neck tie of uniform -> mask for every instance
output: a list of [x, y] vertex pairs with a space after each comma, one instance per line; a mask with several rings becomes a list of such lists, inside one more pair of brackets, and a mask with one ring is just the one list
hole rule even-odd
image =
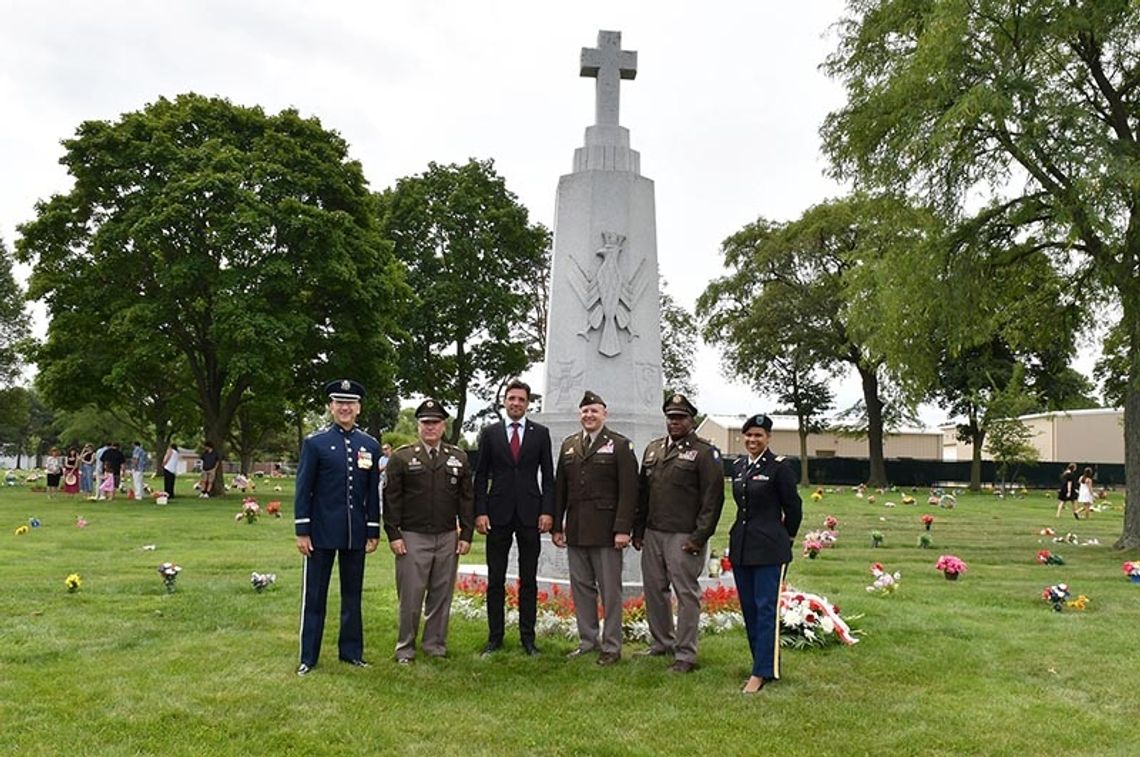
[[520, 457], [521, 441], [519, 435], [519, 423], [515, 422], [511, 424], [512, 431], [509, 443], [512, 457], [516, 465], [519, 461]]
[[434, 448], [433, 447], [430, 451], [430, 458], [433, 462], [437, 457], [438, 453], [438, 449]]

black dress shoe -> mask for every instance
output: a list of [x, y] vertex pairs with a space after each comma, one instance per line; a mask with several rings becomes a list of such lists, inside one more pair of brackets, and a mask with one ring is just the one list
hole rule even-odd
[[596, 662], [599, 666], [611, 666], [618, 663], [620, 660], [620, 654], [614, 653], [603, 652], [599, 656]]
[[307, 664], [301, 663], [298, 667], [296, 671], [296, 675], [303, 677], [307, 675], [311, 672], [313, 668]]
[[371, 667], [370, 663], [361, 658], [351, 659], [341, 658], [341, 661], [352, 666], [362, 668], [367, 668]]
[[481, 652], [482, 655], [489, 655], [501, 649], [503, 643], [494, 641], [488, 641], [482, 649]]
[[540, 654], [540, 651], [534, 642], [529, 640], [521, 642], [525, 654], [529, 656], [536, 656]]
[[691, 673], [696, 667], [695, 663], [683, 660], [676, 660], [669, 668], [670, 672], [683, 673]]

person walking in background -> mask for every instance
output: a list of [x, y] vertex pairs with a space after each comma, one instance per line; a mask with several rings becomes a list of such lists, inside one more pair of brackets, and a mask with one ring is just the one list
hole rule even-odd
[[[622, 580], [623, 551], [630, 544], [638, 496], [638, 465], [632, 442], [604, 425], [609, 413], [604, 400], [592, 391], [586, 391], [579, 405], [579, 419], [583, 431], [568, 436], [561, 444], [555, 478], [555, 515], [552, 530], [552, 542], [559, 548], [568, 547], [569, 572], [580, 645], [568, 655], [573, 658], [600, 649], [597, 664], [607, 666], [620, 662], [622, 646]], [[597, 609], [600, 594], [604, 610], [605, 623], [601, 636]]]
[[394, 450], [389, 462], [383, 497], [383, 521], [390, 548], [394, 555], [399, 606], [399, 626], [395, 654], [398, 664], [409, 664], [414, 661], [421, 614], [424, 618], [422, 649], [429, 657], [446, 657], [449, 619], [459, 557], [469, 552], [474, 530], [474, 493], [469, 461], [464, 451], [442, 441], [448, 413], [435, 399], [423, 400], [415, 411], [419, 441]]
[[55, 447], [51, 447], [45, 460], [46, 482], [47, 494], [49, 499], [54, 499], [55, 495], [58, 491], [62, 474], [62, 459], [59, 448]]
[[552, 448], [549, 429], [526, 418], [530, 397], [530, 386], [515, 379], [507, 387], [504, 400], [508, 421], [491, 424], [481, 431], [478, 443], [479, 457], [475, 472], [475, 529], [486, 538], [488, 581], [486, 600], [489, 634], [482, 654], [489, 654], [501, 648], [505, 632], [505, 585], [508, 560], [512, 542], [517, 542], [519, 585], [518, 605], [520, 642], [524, 652], [531, 656], [540, 653], [536, 645], [537, 587], [537, 565], [541, 547], [540, 534], [551, 530], [554, 512]]
[[136, 500], [141, 500], [145, 494], [144, 474], [149, 462], [148, 456], [140, 441], [134, 441], [130, 460], [133, 488], [133, 495]]
[[1071, 503], [1074, 517], [1079, 520], [1076, 503], [1078, 494], [1077, 489], [1077, 475], [1076, 471], [1077, 467], [1076, 463], [1069, 463], [1062, 475], [1060, 489], [1058, 493], [1058, 500], [1056, 513], [1056, 517], [1059, 518], [1067, 503]]
[[79, 470], [80, 466], [78, 449], [74, 447], [70, 447], [62, 463], [62, 469], [63, 475], [62, 479], [65, 493], [74, 496], [79, 490]]
[[[671, 655], [675, 658], [669, 670], [679, 673], [688, 673], [695, 669], [698, 649], [701, 592], [699, 578], [706, 565], [704, 554], [707, 541], [716, 530], [724, 503], [724, 472], [719, 452], [712, 444], [698, 437], [693, 430], [697, 408], [682, 394], [673, 394], [663, 405], [667, 436], [650, 442], [644, 451], [639, 488], [640, 495], [633, 533], [633, 546], [640, 551], [648, 623], [652, 641], [649, 648], [641, 653], [650, 656]], [[674, 629], [673, 596], [677, 602], [677, 621]]]
[[80, 453], [80, 492], [84, 494], [90, 495], [94, 493], [95, 483], [94, 471], [95, 463], [95, 454], [92, 445], [88, 443], [84, 445]]
[[1081, 508], [1082, 516], [1087, 519], [1091, 518], [1091, 509], [1094, 499], [1093, 486], [1094, 484], [1093, 471], [1091, 467], [1085, 467], [1082, 475], [1079, 481], [1079, 489], [1077, 501]]
[[164, 490], [168, 498], [173, 498], [175, 495], [175, 489], [176, 479], [181, 457], [178, 447], [175, 441], [171, 440], [164, 456], [162, 466], [164, 481]]
[[300, 656], [297, 676], [307, 676], [318, 663], [325, 622], [328, 590], [334, 561], [339, 567], [340, 599], [339, 660], [355, 667], [369, 667], [363, 656], [364, 643], [361, 604], [366, 555], [376, 551], [380, 536], [379, 475], [375, 465], [380, 453], [379, 442], [356, 425], [365, 391], [360, 383], [345, 378], [324, 385], [333, 424], [305, 438], [300, 452], [294, 502], [296, 545], [303, 557]]
[[203, 445], [204, 450], [201, 460], [201, 477], [197, 486], [200, 492], [198, 498], [209, 498], [214, 486], [215, 480], [220, 464], [220, 456], [217, 452], [212, 441], [206, 440]]
[[798, 491], [795, 471], [783, 456], [776, 457], [768, 447], [772, 423], [771, 418], [763, 413], [748, 417], [742, 429], [747, 454], [736, 461], [733, 468], [732, 491], [738, 510], [730, 534], [729, 556], [739, 596], [752, 658], [752, 671], [742, 690], [746, 694], [757, 693], [767, 682], [780, 678], [780, 655], [778, 601], [787, 566], [792, 560], [791, 546], [802, 520], [802, 503]]

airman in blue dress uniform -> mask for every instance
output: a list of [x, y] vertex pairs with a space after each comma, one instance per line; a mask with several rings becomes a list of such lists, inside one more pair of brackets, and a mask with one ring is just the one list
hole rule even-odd
[[732, 488], [738, 511], [730, 533], [729, 555], [737, 587], [753, 661], [752, 674], [742, 689], [746, 693], [756, 693], [770, 680], [778, 679], [780, 674], [778, 600], [787, 565], [792, 561], [791, 545], [802, 521], [802, 502], [797, 490], [796, 473], [784, 457], [774, 455], [767, 446], [773, 421], [765, 413], [748, 417], [742, 428], [747, 455], [737, 460], [733, 467]]
[[341, 597], [341, 613], [338, 647], [340, 660], [358, 667], [368, 667], [363, 657], [361, 598], [366, 553], [372, 553], [378, 545], [380, 530], [379, 472], [380, 445], [377, 440], [355, 425], [365, 391], [359, 383], [346, 379], [329, 382], [325, 387], [333, 424], [307, 437], [303, 442], [296, 479], [295, 508], [295, 531], [298, 550], [303, 555], [300, 660], [297, 675], [306, 676], [318, 662], [325, 621], [328, 589], [334, 561], [338, 563]]

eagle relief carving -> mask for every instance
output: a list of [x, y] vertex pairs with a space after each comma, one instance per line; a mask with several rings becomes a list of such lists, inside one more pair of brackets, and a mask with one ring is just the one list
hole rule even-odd
[[620, 354], [623, 343], [618, 333], [623, 331], [631, 338], [638, 336], [632, 329], [632, 313], [645, 288], [647, 277], [644, 272], [645, 258], [640, 259], [631, 276], [625, 277], [621, 263], [626, 237], [613, 232], [602, 232], [602, 246], [594, 252], [601, 261], [591, 276], [575, 258], [569, 281], [586, 310], [586, 327], [577, 334], [587, 340], [591, 331], [601, 330], [598, 351], [609, 358]]

